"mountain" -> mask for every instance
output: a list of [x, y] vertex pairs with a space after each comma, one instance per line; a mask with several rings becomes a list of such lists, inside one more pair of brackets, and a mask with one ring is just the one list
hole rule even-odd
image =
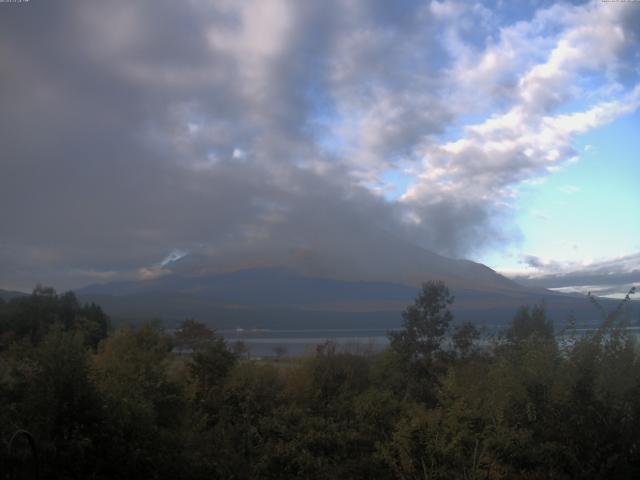
[[[173, 322], [189, 317], [194, 317], [218, 327], [295, 328], [354, 328], [371, 327], [390, 328], [399, 324], [401, 311], [414, 300], [422, 283], [429, 280], [443, 280], [456, 296], [456, 312], [459, 317], [472, 316], [467, 305], [478, 308], [501, 306], [512, 315], [516, 301], [530, 295], [531, 291], [481, 264], [467, 260], [447, 258], [404, 240], [401, 236], [377, 227], [374, 222], [354, 228], [346, 221], [327, 232], [314, 229], [284, 231], [267, 250], [242, 244], [235, 250], [226, 249], [224, 253], [190, 254], [170, 263], [164, 270], [169, 273], [153, 279], [92, 285], [76, 291], [82, 301], [96, 301], [114, 318], [139, 319], [158, 317]], [[488, 313], [483, 320], [488, 323], [495, 321]]]
[[28, 294], [21, 292], [16, 291], [12, 291], [0, 289], [0, 299], [7, 301], [16, 298], [17, 298], [29, 295]]
[[[414, 300], [419, 290], [418, 286], [393, 282], [355, 281], [309, 276], [286, 268], [255, 268], [232, 272], [200, 275], [170, 274], [154, 279], [90, 285], [75, 292], [82, 302], [97, 302], [116, 320], [137, 320], [160, 318], [172, 324], [187, 318], [196, 318], [218, 328], [321, 329], [334, 328], [394, 328], [400, 324], [402, 310]], [[479, 276], [489, 277], [484, 283], [461, 277], [448, 286], [456, 298], [453, 309], [455, 318], [487, 325], [506, 324], [520, 305], [544, 302], [551, 317], [561, 323], [572, 313], [583, 322], [598, 321], [598, 313], [585, 296], [560, 294], [542, 289], [527, 289], [508, 280], [501, 280], [499, 275], [486, 267], [478, 269], [473, 262], [468, 262]], [[614, 302], [602, 300], [606, 308], [613, 308]]]
[[422, 282], [429, 280], [441, 280], [451, 287], [508, 290], [521, 290], [521, 286], [484, 265], [469, 260], [448, 258], [405, 240], [400, 236], [374, 225], [356, 225], [338, 224], [329, 231], [313, 231], [295, 232], [296, 239], [281, 238], [266, 250], [258, 244], [255, 248], [242, 244], [234, 252], [227, 249], [223, 252], [204, 255], [190, 254], [170, 264], [171, 271], [185, 276], [206, 275], [263, 268], [287, 269], [307, 277], [322, 278], [356, 282], [378, 282], [420, 286]]
[[190, 276], [174, 274], [150, 280], [93, 285], [77, 290], [80, 295], [96, 294], [118, 296], [158, 294], [179, 294], [205, 298], [209, 301], [222, 305], [237, 305], [270, 307], [322, 305], [347, 302], [396, 301], [406, 302], [415, 296], [416, 289], [410, 286], [386, 282], [354, 282], [304, 276], [291, 270], [279, 268], [259, 268], [234, 272], [200, 276]]

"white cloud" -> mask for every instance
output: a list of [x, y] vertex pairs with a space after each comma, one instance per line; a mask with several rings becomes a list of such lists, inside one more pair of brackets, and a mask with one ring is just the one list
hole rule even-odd
[[173, 249], [160, 263], [160, 267], [164, 267], [183, 258], [188, 255], [187, 251], [179, 249]]
[[[572, 144], [575, 136], [599, 127], [621, 116], [637, 110], [640, 105], [640, 85], [620, 93], [619, 84], [614, 79], [614, 71], [623, 61], [621, 54], [632, 40], [632, 35], [625, 23], [626, 9], [605, 9], [597, 1], [581, 6], [558, 5], [539, 11], [531, 22], [522, 22], [503, 29], [497, 43], [490, 42], [484, 51], [472, 57], [476, 64], [469, 70], [470, 60], [464, 56], [458, 59], [458, 66], [452, 69], [457, 96], [466, 100], [480, 92], [488, 94], [502, 81], [506, 89], [497, 94], [498, 101], [488, 101], [486, 95], [481, 102], [470, 101], [470, 105], [490, 106], [494, 111], [485, 119], [474, 123], [462, 124], [463, 134], [456, 139], [441, 142], [432, 140], [423, 145], [421, 167], [415, 183], [402, 199], [417, 215], [428, 218], [432, 205], [440, 205], [441, 199], [455, 197], [481, 206], [492, 219], [503, 203], [515, 194], [518, 183], [543, 182], [544, 176], [559, 171], [565, 163], [575, 163], [579, 158]], [[614, 98], [592, 98], [587, 108], [558, 113], [558, 108], [581, 96], [578, 79], [586, 79], [616, 86], [599, 92], [618, 92]], [[536, 45], [530, 50], [524, 46], [531, 40]], [[540, 51], [547, 52], [545, 58], [536, 58]]]
[[525, 282], [542, 285], [546, 283], [550, 286], [562, 287], [567, 286], [602, 284], [626, 284], [634, 282], [640, 283], [640, 252], [616, 257], [594, 260], [586, 257], [582, 262], [570, 261], [561, 261], [530, 255], [524, 255], [521, 260], [525, 270], [518, 272], [511, 272], [511, 276], [518, 277]]
[[[586, 257], [581, 261], [560, 261], [534, 255], [521, 255], [520, 261], [521, 267], [501, 270], [501, 273], [526, 286], [545, 288], [565, 293], [575, 293], [586, 294], [590, 292], [598, 296], [605, 296], [613, 298], [623, 298], [633, 286], [640, 289], [640, 252], [603, 259], [594, 259]], [[573, 244], [572, 248], [577, 249], [578, 245]]]

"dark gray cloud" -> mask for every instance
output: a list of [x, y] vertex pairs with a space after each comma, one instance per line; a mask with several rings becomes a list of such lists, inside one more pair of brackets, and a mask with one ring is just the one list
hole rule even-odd
[[544, 268], [546, 265], [543, 260], [538, 257], [534, 255], [525, 255], [522, 260], [522, 264], [523, 263], [528, 266], [534, 268]]
[[[500, 157], [491, 182], [477, 173], [486, 168], [483, 132], [470, 135], [477, 144], [443, 159], [440, 137], [466, 111], [469, 88], [457, 71], [473, 56], [491, 52], [493, 47], [482, 42], [493, 26], [485, 9], [454, 2], [329, 1], [325, 2], [255, 1], [107, 2], [96, 1], [33, 2], [0, 5], [0, 286], [27, 288], [39, 280], [67, 288], [101, 279], [155, 275], [167, 268], [228, 268], [240, 264], [287, 262], [332, 272], [369, 272], [366, 255], [413, 243], [445, 254], [463, 255], [512, 238], [503, 226], [510, 213], [501, 206], [503, 194], [488, 195], [539, 172], [521, 159], [529, 140]], [[385, 185], [381, 177], [389, 169], [405, 170], [417, 180], [413, 194], [388, 202], [377, 190]], [[449, 189], [442, 181], [432, 182], [423, 166], [426, 157], [437, 159], [434, 168], [474, 157], [451, 181], [462, 186], [468, 178], [475, 187]], [[477, 70], [473, 89], [481, 91], [504, 70]], [[176, 249], [190, 254], [177, 262], [160, 265]], [[379, 272], [398, 261], [380, 261]], [[518, 31], [521, 40], [531, 33]]]
[[[23, 286], [39, 279], [65, 284], [135, 272], [156, 264], [175, 248], [185, 249], [198, 258], [232, 261], [277, 259], [299, 249], [334, 248], [341, 237], [354, 246], [367, 240], [357, 224], [377, 224], [382, 228], [393, 228], [395, 212], [380, 198], [353, 184], [346, 167], [317, 148], [311, 123], [326, 91], [327, 50], [337, 49], [331, 31], [339, 29], [343, 18], [329, 6], [253, 2], [238, 8], [234, 1], [210, 7], [203, 2], [162, 2], [136, 2], [32, 3], [21, 8], [3, 8], [2, 25], [2, 153], [0, 262], [5, 283]], [[361, 13], [369, 23], [384, 20], [374, 3]]]

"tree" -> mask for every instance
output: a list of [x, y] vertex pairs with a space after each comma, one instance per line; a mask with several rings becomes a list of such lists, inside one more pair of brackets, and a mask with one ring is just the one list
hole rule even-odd
[[184, 349], [194, 351], [211, 341], [215, 339], [215, 333], [203, 323], [192, 319], [185, 319], [175, 333], [175, 337], [177, 344], [180, 349]]
[[275, 345], [272, 350], [274, 353], [276, 357], [276, 361], [278, 361], [284, 356], [287, 354], [287, 347], [283, 345]]
[[521, 306], [514, 317], [510, 326], [506, 333], [507, 338], [511, 341], [516, 343], [527, 339], [530, 337], [535, 336], [543, 340], [550, 340], [554, 338], [553, 324], [546, 316], [545, 304], [532, 306], [531, 310], [528, 306]]
[[74, 327], [81, 332], [84, 338], [85, 344], [90, 346], [94, 349], [96, 349], [100, 341], [106, 339], [109, 329], [109, 318], [98, 305], [92, 303], [79, 308], [75, 318]]
[[239, 358], [243, 357], [244, 356], [250, 357], [250, 352], [248, 347], [246, 343], [240, 340], [236, 340], [232, 345], [231, 349], [234, 354]]
[[442, 343], [453, 319], [452, 315], [448, 307], [453, 303], [454, 298], [450, 294], [448, 289], [442, 281], [430, 281], [422, 285], [422, 290], [416, 299], [414, 304], [408, 307], [402, 314], [403, 322], [403, 328], [397, 332], [389, 332], [391, 348], [410, 361], [419, 360], [428, 360], [441, 350]]
[[[94, 459], [99, 450], [94, 440], [103, 420], [101, 401], [91, 377], [91, 359], [80, 333], [64, 331], [59, 325], [51, 328], [38, 345], [25, 351], [17, 366], [22, 386], [19, 402], [9, 407], [22, 428], [29, 430], [37, 440], [39, 446], [40, 460], [62, 478], [81, 478], [84, 470], [93, 468]], [[47, 477], [54, 472], [46, 471]]]
[[34, 344], [38, 344], [46, 335], [49, 330], [56, 325], [68, 332], [73, 331], [79, 332], [83, 338], [85, 344], [95, 349], [98, 343], [106, 337], [109, 329], [109, 320], [100, 307], [94, 304], [81, 306], [73, 292], [69, 292], [58, 295], [53, 288], [38, 285], [30, 296], [15, 298], [8, 302], [0, 314], [0, 333], [7, 334], [18, 339], [27, 338]]
[[422, 285], [422, 290], [413, 304], [403, 312], [403, 327], [400, 331], [388, 333], [391, 349], [399, 357], [400, 363], [404, 366], [406, 374], [405, 382], [406, 394], [412, 394], [422, 400], [434, 400], [433, 388], [438, 382], [437, 378], [445, 369], [443, 363], [447, 355], [442, 348], [442, 344], [449, 329], [453, 316], [449, 309], [454, 299], [443, 282], [439, 281], [430, 281]]
[[456, 327], [452, 337], [453, 347], [459, 358], [464, 359], [469, 357], [474, 351], [475, 342], [480, 338], [480, 332], [476, 326], [471, 323], [468, 322]]
[[120, 329], [103, 343], [95, 360], [95, 376], [97, 385], [107, 413], [107, 424], [102, 435], [103, 451], [101, 468], [106, 478], [158, 478], [158, 473], [162, 473], [163, 478], [181, 477], [175, 470], [180, 464], [179, 458], [182, 453], [181, 438], [179, 433], [185, 413], [184, 397], [179, 384], [170, 380], [167, 374], [172, 346], [171, 339], [158, 329], [148, 323], [136, 328], [125, 327]]
[[237, 361], [237, 356], [228, 347], [224, 339], [220, 336], [214, 334], [213, 339], [200, 349], [195, 352], [190, 363], [190, 371], [196, 387], [196, 398], [205, 405], [213, 400], [214, 405], [220, 389], [226, 379]]

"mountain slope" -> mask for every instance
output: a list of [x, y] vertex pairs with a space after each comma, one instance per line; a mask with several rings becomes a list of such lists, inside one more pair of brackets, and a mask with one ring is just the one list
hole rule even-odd
[[388, 282], [356, 282], [305, 276], [287, 269], [275, 268], [260, 268], [219, 274], [190, 276], [174, 274], [151, 280], [110, 283], [85, 287], [76, 291], [80, 296], [99, 295], [122, 296], [166, 294], [174, 294], [205, 299], [212, 304], [272, 307], [300, 307], [338, 303], [363, 302], [408, 302], [415, 296], [416, 287]]
[[467, 260], [448, 258], [405, 240], [400, 236], [374, 225], [358, 225], [359, 236], [351, 236], [352, 227], [340, 224], [330, 232], [299, 231], [295, 239], [283, 238], [281, 242], [266, 251], [257, 245], [255, 249], [243, 244], [234, 252], [207, 253], [207, 255], [190, 254], [170, 264], [171, 271], [185, 276], [206, 275], [268, 267], [288, 269], [306, 276], [358, 282], [366, 281], [404, 284], [418, 286], [426, 280], [442, 280], [452, 287], [500, 290], [521, 290], [521, 286], [484, 265]]
[[[399, 326], [402, 310], [414, 300], [419, 290], [417, 286], [388, 282], [358, 282], [307, 276], [287, 269], [275, 268], [260, 268], [212, 275], [186, 275], [172, 274], [152, 280], [112, 283], [89, 286], [76, 291], [81, 301], [98, 303], [117, 320], [138, 320], [160, 318], [173, 323], [192, 316], [217, 328], [282, 328], [297, 329], [320, 328], [393, 328]], [[456, 319], [488, 325], [504, 324], [510, 320], [520, 305], [544, 302], [551, 318], [561, 324], [573, 313], [583, 323], [598, 322], [598, 313], [585, 296], [560, 294], [540, 289], [510, 288], [491, 288], [485, 285], [474, 286], [449, 286], [455, 298], [453, 309]], [[614, 301], [603, 300], [604, 307], [611, 309], [615, 305]]]
[[16, 291], [12, 291], [0, 289], [0, 299], [7, 301], [16, 298], [27, 296], [28, 294], [21, 292]]

